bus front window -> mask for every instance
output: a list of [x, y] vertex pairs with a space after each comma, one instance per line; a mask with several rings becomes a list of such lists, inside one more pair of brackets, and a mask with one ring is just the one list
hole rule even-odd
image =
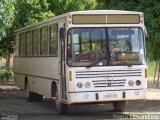
[[110, 64], [113, 65], [124, 65], [122, 64], [127, 63], [131, 65], [140, 64], [144, 64], [144, 55], [143, 38], [142, 29], [140, 28], [108, 28], [108, 33], [109, 47], [111, 62]]
[[85, 67], [92, 64], [96, 62], [95, 66], [118, 65], [124, 65], [123, 63], [125, 62], [129, 64], [143, 64], [144, 62], [144, 57], [143, 38], [142, 29], [138, 28], [73, 28], [68, 31], [67, 52], [67, 57], [68, 65], [71, 66], [83, 66]]

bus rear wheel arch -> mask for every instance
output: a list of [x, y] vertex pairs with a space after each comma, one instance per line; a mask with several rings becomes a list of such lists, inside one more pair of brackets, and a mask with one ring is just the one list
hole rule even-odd
[[57, 86], [56, 82], [52, 82], [51, 89], [51, 96], [54, 97], [55, 97], [57, 88]]
[[42, 102], [43, 98], [43, 96], [36, 93], [30, 91], [30, 89], [29, 82], [27, 77], [25, 77], [25, 88], [27, 100], [29, 102]]

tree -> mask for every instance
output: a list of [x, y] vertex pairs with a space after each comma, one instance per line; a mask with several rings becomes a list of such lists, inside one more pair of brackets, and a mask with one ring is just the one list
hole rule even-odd
[[49, 9], [48, 11], [48, 2], [47, 4], [46, 0], [22, 0], [4, 0], [0, 1], [0, 23], [1, 24], [0, 31], [0, 56], [2, 56], [6, 58], [6, 66], [9, 67], [10, 61], [10, 53], [13, 53], [13, 46], [14, 30], [25, 26], [28, 25], [41, 21], [50, 17], [54, 15]]
[[13, 33], [12, 25], [13, 19], [14, 9], [13, 0], [1, 0], [0, 3], [0, 56], [2, 56], [6, 58], [6, 65], [9, 66], [9, 61], [10, 53], [13, 52], [12, 45], [12, 39], [11, 37]]
[[1, 0], [0, 3], [0, 40], [3, 40], [1, 39], [7, 35], [7, 31], [8, 31], [12, 24], [13, 18], [14, 8], [13, 4], [13, 0]]
[[14, 3], [15, 9], [14, 20], [13, 25], [15, 28], [15, 29], [19, 28], [35, 23], [51, 17], [54, 15], [48, 8], [48, 2], [47, 4], [46, 0], [15, 0], [15, 5]]
[[0, 55], [3, 56], [13, 51], [10, 47], [12, 45], [13, 41], [13, 36], [14, 30], [43, 20], [51, 17], [52, 16], [62, 14], [71, 11], [85, 10], [100, 9], [105, 9], [110, 10], [108, 9], [123, 10], [140, 11], [144, 12], [145, 22], [146, 28], [147, 26], [148, 36], [146, 42], [147, 52], [147, 56], [150, 60], [154, 60], [159, 59], [160, 51], [158, 51], [155, 47], [160, 41], [160, 28], [159, 30], [160, 24], [160, 4], [159, 0], [106, 0], [1, 0], [0, 3]]
[[95, 0], [47, 0], [47, 1], [49, 4], [49, 8], [55, 15], [59, 15], [64, 13], [72, 11], [85, 10], [90, 10], [95, 9], [95, 7], [97, 3]]
[[147, 56], [150, 60], [154, 60], [159, 59], [160, 56], [156, 56], [159, 55], [160, 55], [160, 51], [157, 51], [157, 49], [155, 49], [156, 45], [160, 42], [160, 15], [160, 4], [159, 0], [124, 0], [96, 0], [97, 4], [96, 9], [109, 9], [122, 10], [139, 11], [140, 11], [144, 12], [145, 24], [147, 29], [148, 35], [146, 40]]

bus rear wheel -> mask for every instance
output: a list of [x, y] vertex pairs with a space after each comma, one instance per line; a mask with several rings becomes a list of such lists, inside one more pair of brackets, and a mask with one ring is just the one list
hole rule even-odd
[[40, 95], [33, 92], [29, 91], [29, 84], [27, 82], [26, 87], [26, 91], [27, 101], [30, 102], [42, 102], [43, 96]]
[[113, 103], [114, 111], [117, 112], [125, 112], [126, 102], [127, 101], [116, 101], [114, 102]]
[[36, 93], [34, 93], [34, 101], [37, 102], [42, 102], [43, 98], [43, 96]]
[[34, 102], [34, 94], [33, 93], [29, 91], [29, 85], [27, 81], [26, 86], [26, 93], [27, 101], [30, 102]]
[[56, 91], [55, 98], [55, 103], [58, 114], [66, 114], [68, 110], [68, 105], [61, 102], [60, 99], [58, 91]]

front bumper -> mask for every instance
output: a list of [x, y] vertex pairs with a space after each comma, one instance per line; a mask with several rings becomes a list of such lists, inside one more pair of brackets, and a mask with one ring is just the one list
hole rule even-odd
[[111, 91], [105, 91], [89, 92], [82, 92], [72, 93], [68, 93], [68, 101], [67, 99], [68, 104], [81, 103], [88, 103], [103, 102], [112, 101], [129, 100], [141, 100], [139, 99], [143, 100], [146, 99], [147, 93], [147, 89], [138, 89], [134, 90], [127, 90]]

